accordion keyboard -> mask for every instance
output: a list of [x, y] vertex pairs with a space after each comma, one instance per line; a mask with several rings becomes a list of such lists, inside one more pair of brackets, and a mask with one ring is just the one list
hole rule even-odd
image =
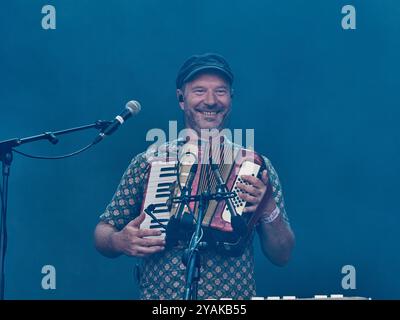
[[[177, 173], [176, 162], [171, 161], [167, 162], [163, 161], [157, 161], [152, 163], [149, 176], [145, 199], [143, 206], [144, 210], [150, 205], [154, 205], [155, 207], [153, 214], [159, 221], [165, 225], [168, 223], [170, 216], [167, 204], [171, 194], [171, 186], [177, 181]], [[150, 236], [147, 238], [165, 238], [165, 231], [153, 218], [146, 214], [145, 219], [141, 225], [141, 229], [158, 229], [162, 232], [162, 236]]]
[[[246, 202], [240, 198], [237, 194], [240, 191], [237, 185], [239, 182], [243, 184], [249, 184], [241, 179], [241, 176], [246, 175], [257, 176], [260, 169], [260, 165], [254, 163], [249, 161], [244, 161], [240, 168], [232, 189], [230, 190], [237, 195], [232, 199], [232, 203], [238, 215], [241, 215], [246, 204]], [[231, 215], [226, 205], [222, 214], [222, 219], [225, 221], [230, 223], [231, 219]], [[244, 190], [242, 193], [246, 193]]]

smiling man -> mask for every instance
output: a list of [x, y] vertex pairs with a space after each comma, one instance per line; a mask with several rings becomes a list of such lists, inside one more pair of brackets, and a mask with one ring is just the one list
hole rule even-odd
[[[141, 211], [150, 169], [149, 152], [145, 152], [135, 157], [126, 171], [114, 196], [102, 215], [95, 231], [96, 248], [105, 256], [116, 257], [122, 254], [143, 259], [139, 269], [140, 299], [183, 299], [185, 284], [185, 267], [182, 261], [182, 254], [188, 243], [182, 240], [167, 246], [158, 229], [143, 228], [142, 224], [146, 217]], [[222, 131], [232, 106], [233, 88], [233, 74], [229, 65], [222, 56], [215, 54], [206, 54], [189, 57], [180, 69], [176, 81], [178, 103], [184, 114], [186, 128], [195, 133], [200, 142], [202, 133], [211, 129], [218, 132]], [[285, 209], [282, 191], [278, 176], [271, 163], [266, 157], [262, 157], [263, 166], [259, 175], [241, 175], [242, 182], [238, 184], [238, 197], [247, 203], [242, 214], [253, 215], [257, 218], [257, 230], [263, 252], [268, 259], [276, 265], [282, 266], [287, 263], [294, 245], [294, 238]], [[254, 276], [253, 229], [250, 234], [239, 256], [232, 256], [218, 250], [211, 246], [201, 252], [202, 267], [198, 290], [199, 299], [216, 298], [248, 299], [256, 295], [256, 289]], [[177, 149], [188, 142], [176, 140], [168, 143], [165, 147], [157, 150], [168, 150]], [[230, 141], [225, 140], [221, 143], [225, 146], [234, 146]]]
[[211, 54], [202, 57], [195, 56], [188, 59], [182, 67], [178, 75], [176, 83], [177, 87], [177, 94], [180, 106], [185, 115], [185, 121], [186, 127], [194, 130], [200, 134], [201, 129], [223, 129], [225, 120], [231, 109], [233, 90], [231, 87], [233, 79], [233, 75], [230, 70], [229, 66], [223, 58], [217, 55]]

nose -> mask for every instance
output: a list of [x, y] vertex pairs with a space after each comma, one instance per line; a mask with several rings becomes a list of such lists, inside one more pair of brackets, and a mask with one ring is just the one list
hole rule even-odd
[[212, 90], [208, 90], [206, 95], [205, 98], [204, 102], [207, 106], [211, 106], [215, 105], [217, 101], [216, 102], [216, 98], [213, 91]]

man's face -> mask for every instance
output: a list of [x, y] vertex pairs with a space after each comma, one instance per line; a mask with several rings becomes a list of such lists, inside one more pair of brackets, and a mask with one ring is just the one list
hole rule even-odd
[[183, 92], [178, 89], [178, 95], [183, 93], [184, 101], [179, 103], [182, 110], [184, 110], [186, 127], [194, 130], [200, 134], [200, 129], [222, 129], [224, 125], [224, 122], [231, 109], [231, 90], [230, 85], [223, 77], [216, 73], [205, 73], [196, 77], [191, 81], [186, 83]]

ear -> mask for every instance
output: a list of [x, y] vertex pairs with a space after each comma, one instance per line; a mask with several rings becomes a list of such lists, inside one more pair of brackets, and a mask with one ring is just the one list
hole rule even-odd
[[230, 91], [231, 98], [235, 97], [234, 96], [234, 90], [232, 87]]
[[181, 89], [177, 89], [176, 93], [179, 105], [182, 110], [184, 110], [184, 94], [182, 90]]

